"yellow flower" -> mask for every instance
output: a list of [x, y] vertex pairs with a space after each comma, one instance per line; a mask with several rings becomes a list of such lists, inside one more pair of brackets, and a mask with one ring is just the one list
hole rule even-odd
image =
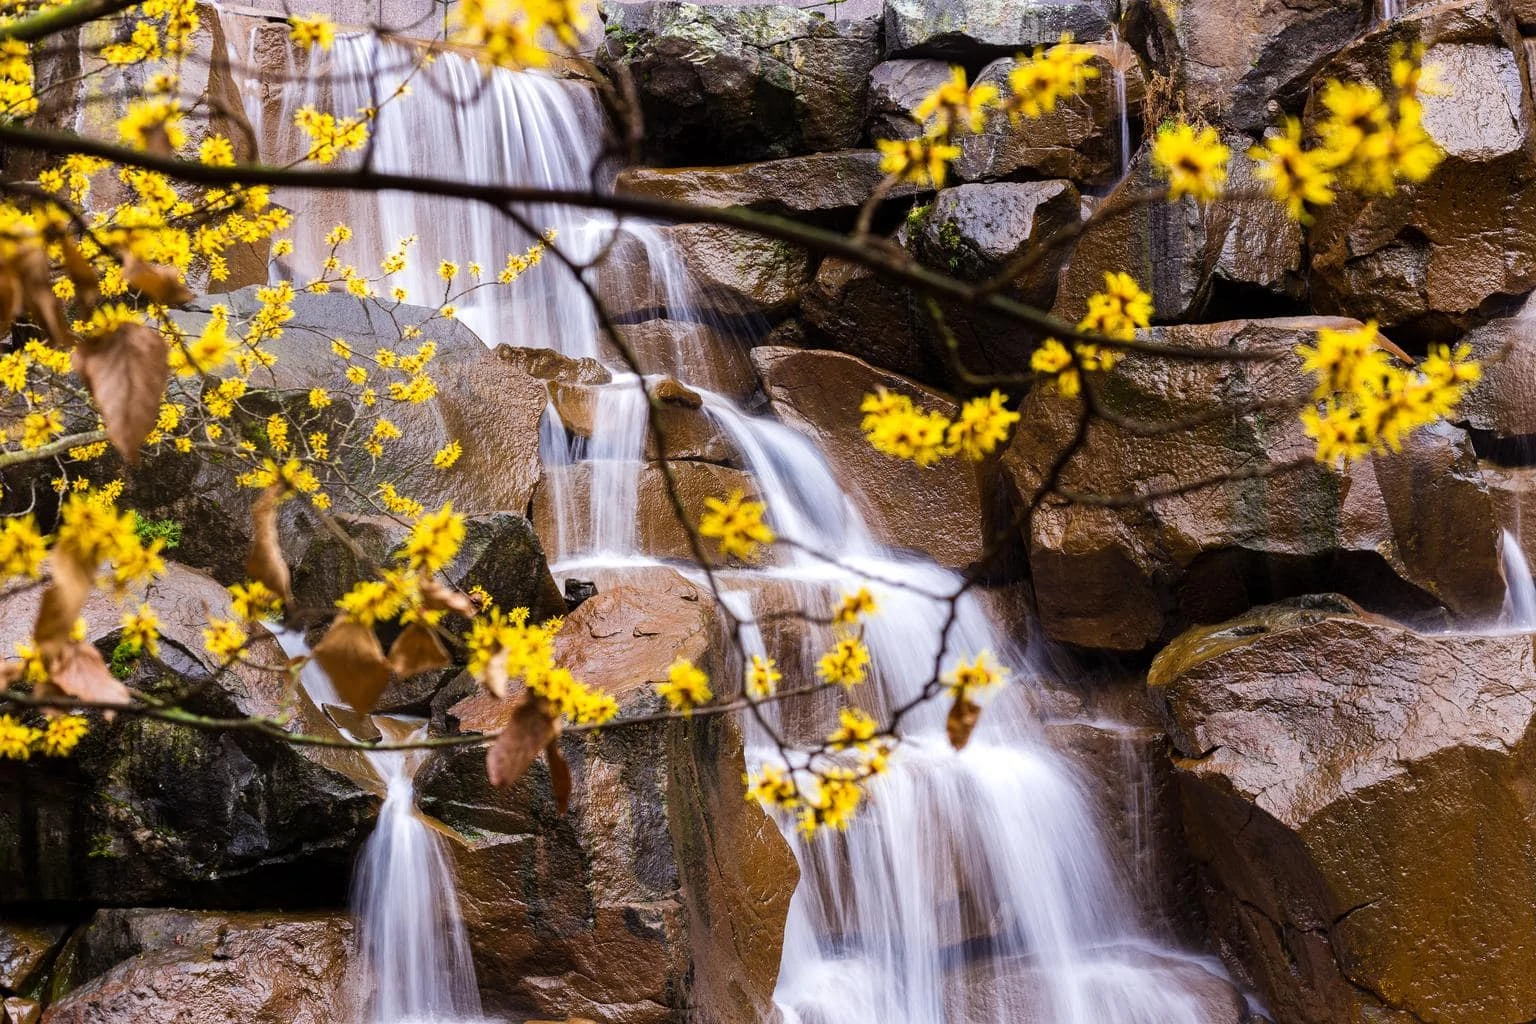
[[772, 696], [776, 691], [777, 684], [783, 677], [777, 668], [775, 659], [753, 654], [745, 674], [745, 686], [747, 694], [757, 700]]
[[1073, 43], [1069, 34], [1063, 33], [1059, 43], [1049, 48], [1036, 47], [1032, 56], [1017, 55], [1015, 68], [1009, 73], [1010, 94], [1001, 102], [1015, 123], [1020, 117], [1037, 118], [1054, 110], [1059, 101], [1075, 95], [1085, 82], [1098, 76], [1098, 69], [1086, 64], [1094, 56], [1091, 48]]
[[308, 395], [308, 403], [311, 408], [316, 409], [322, 409], [333, 403], [328, 392], [324, 388], [316, 387], [311, 389]]
[[970, 399], [962, 407], [959, 415], [949, 427], [947, 437], [948, 447], [956, 450], [966, 458], [976, 462], [985, 458], [1008, 438], [1012, 425], [1020, 420], [1020, 414], [1004, 408], [1005, 397], [994, 389], [989, 396]]
[[232, 166], [236, 163], [234, 150], [231, 141], [222, 135], [212, 135], [203, 140], [199, 146], [199, 162], [212, 166]]
[[1290, 219], [1301, 221], [1309, 220], [1306, 206], [1321, 206], [1331, 204], [1335, 197], [1333, 189], [1334, 176], [1330, 169], [1332, 156], [1324, 150], [1304, 150], [1301, 140], [1301, 126], [1295, 118], [1286, 118], [1281, 132], [1265, 139], [1263, 145], [1250, 148], [1249, 155], [1255, 162], [1255, 175], [1259, 180], [1268, 182], [1272, 196], [1285, 206]]
[[451, 282], [455, 276], [459, 273], [459, 267], [457, 263], [447, 260], [443, 260], [440, 264], [438, 270], [438, 275], [446, 282]]
[[1064, 397], [1072, 398], [1080, 393], [1081, 379], [1078, 371], [1075, 367], [1072, 354], [1058, 339], [1048, 338], [1031, 354], [1031, 370], [1037, 374], [1049, 377], [1056, 390]]
[[667, 680], [656, 685], [656, 692], [668, 701], [673, 710], [681, 711], [685, 715], [691, 714], [693, 708], [710, 700], [713, 695], [708, 683], [708, 675], [685, 658], [679, 658], [669, 667]]
[[31, 512], [21, 515], [8, 517], [0, 522], [0, 574], [5, 577], [24, 576], [34, 579], [39, 578], [42, 565], [47, 553], [47, 541], [37, 529], [35, 520]]
[[746, 500], [742, 491], [736, 490], [726, 499], [706, 498], [706, 511], [700, 518], [699, 534], [706, 539], [718, 539], [720, 553], [746, 560], [755, 559], [759, 546], [773, 543], [776, 538], [774, 531], [762, 520], [767, 507], [762, 502]]
[[290, 25], [290, 40], [302, 49], [308, 49], [313, 46], [317, 46], [322, 50], [328, 50], [333, 44], [336, 32], [336, 25], [318, 13], [305, 17], [291, 15], [288, 20]]
[[222, 663], [232, 660], [242, 650], [249, 636], [238, 621], [216, 618], [210, 618], [208, 626], [202, 631], [206, 650]]
[[818, 676], [828, 682], [838, 684], [848, 688], [866, 681], [870, 657], [868, 647], [857, 637], [845, 636], [838, 639], [832, 648], [818, 660], [817, 668]]
[[394, 574], [385, 574], [385, 578], [359, 581], [337, 601], [337, 606], [350, 618], [366, 626], [395, 619], [403, 610], [407, 596], [404, 592], [403, 580]]
[[280, 614], [282, 606], [282, 598], [259, 581], [248, 581], [242, 584], [233, 585], [228, 588], [231, 598], [231, 609], [238, 618], [247, 621], [261, 621], [274, 618]]
[[444, 504], [440, 510], [419, 517], [403, 545], [401, 554], [411, 569], [425, 573], [437, 572], [446, 567], [456, 555], [463, 541], [466, 530], [463, 516], [454, 513], [451, 502]]
[[31, 755], [34, 745], [40, 737], [40, 731], [24, 724], [10, 715], [0, 715], [0, 758], [15, 760], [27, 760]]
[[187, 136], [182, 123], [184, 112], [175, 100], [162, 98], [133, 100], [127, 112], [117, 123], [118, 134], [124, 143], [138, 150], [161, 149], [177, 150], [185, 144]]
[[835, 609], [832, 618], [836, 625], [853, 625], [866, 616], [875, 614], [878, 609], [874, 596], [866, 587], [860, 587], [857, 591], [844, 595]]
[[877, 732], [878, 726], [874, 719], [861, 709], [853, 708], [845, 708], [840, 711], [839, 727], [827, 737], [827, 746], [834, 751], [865, 749]]
[[777, 766], [769, 764], [745, 776], [746, 798], [750, 801], [754, 801], [766, 808], [793, 809], [799, 804], [799, 794], [793, 778]]
[[969, 697], [1003, 683], [1008, 675], [1008, 669], [993, 663], [989, 652], [984, 650], [977, 655], [972, 662], [968, 663], [962, 659], [942, 677], [942, 683], [949, 693], [957, 697]]
[[872, 447], [887, 455], [912, 461], [921, 466], [930, 466], [953, 451], [949, 444], [950, 420], [940, 412], [917, 409], [911, 399], [905, 395], [889, 392], [882, 386], [863, 398], [860, 408], [864, 414], [860, 425]]
[[122, 618], [122, 641], [136, 653], [141, 652], [154, 656], [158, 655], [159, 623], [158, 616], [148, 604], [141, 604], [136, 612], [125, 612]]
[[821, 775], [817, 790], [803, 799], [798, 825], [799, 831], [808, 836], [813, 835], [819, 828], [828, 827], [840, 830], [848, 828], [862, 799], [862, 791], [848, 770], [830, 769]]
[[898, 180], [922, 186], [942, 187], [947, 177], [949, 164], [961, 155], [960, 148], [936, 136], [926, 135], [910, 140], [876, 139], [876, 146], [881, 154], [880, 171], [885, 174], [895, 176]]
[[455, 440], [446, 445], [435, 453], [432, 461], [435, 468], [443, 470], [449, 469], [458, 461], [462, 454], [462, 447], [459, 441]]
[[37, 741], [38, 745], [46, 756], [57, 757], [67, 756], [74, 750], [89, 728], [87, 718], [78, 714], [55, 716], [47, 724]]
[[1227, 178], [1227, 164], [1230, 154], [1229, 148], [1223, 144], [1214, 128], [1204, 127], [1197, 132], [1193, 126], [1183, 121], [1161, 127], [1152, 147], [1153, 164], [1169, 179], [1169, 196], [1172, 201], [1188, 194], [1200, 202], [1210, 202], [1218, 196]]
[[920, 125], [932, 122], [930, 129], [935, 136], [947, 136], [956, 131], [980, 132], [984, 125], [987, 111], [998, 99], [998, 90], [994, 85], [984, 83], [967, 89], [965, 68], [956, 66], [951, 68], [951, 78], [941, 84], [918, 104], [913, 113], [914, 118]]

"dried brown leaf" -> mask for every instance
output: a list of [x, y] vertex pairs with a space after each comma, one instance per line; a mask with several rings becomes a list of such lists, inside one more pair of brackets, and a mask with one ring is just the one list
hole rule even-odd
[[550, 773], [551, 785], [557, 809], [562, 814], [567, 813], [572, 789], [572, 776], [570, 768], [559, 747], [558, 739], [554, 739], [545, 747], [545, 754]]
[[972, 732], [979, 719], [981, 708], [962, 694], [958, 694], [948, 714], [946, 721], [946, 734], [953, 748], [958, 751], [964, 748], [968, 742]]
[[50, 581], [42, 596], [33, 632], [34, 646], [46, 658], [55, 654], [70, 642], [70, 635], [93, 586], [94, 566], [85, 564], [67, 549], [56, 546], [50, 558]]
[[22, 249], [10, 260], [10, 268], [16, 277], [22, 302], [37, 324], [44, 330], [53, 346], [62, 349], [73, 347], [74, 337], [69, 330], [62, 306], [52, 289], [52, 271], [47, 256], [41, 247], [29, 246]]
[[193, 295], [182, 281], [179, 272], [172, 266], [146, 262], [129, 253], [122, 259], [123, 277], [127, 284], [155, 302], [164, 305], [181, 305], [191, 300]]
[[130, 465], [136, 465], [144, 439], [154, 428], [169, 377], [168, 346], [160, 333], [145, 325], [126, 323], [103, 337], [83, 340], [75, 350], [75, 366], [89, 388], [106, 429], [109, 439]]
[[74, 286], [76, 299], [87, 310], [93, 309], [99, 301], [99, 278], [93, 263], [83, 255], [74, 241], [73, 237], [66, 233], [61, 233], [57, 240], [62, 250], [64, 267], [67, 275]]
[[449, 667], [451, 660], [441, 641], [433, 630], [419, 623], [412, 623], [403, 630], [390, 646], [388, 657], [389, 665], [392, 671], [403, 678], [434, 669]]
[[371, 711], [389, 678], [389, 667], [382, 646], [373, 629], [343, 615], [338, 615], [319, 644], [312, 651], [312, 656], [329, 677], [338, 694], [355, 710], [365, 714]]
[[92, 644], [77, 641], [66, 644], [45, 660], [50, 686], [82, 701], [108, 704], [127, 705], [130, 700], [129, 692], [125, 685], [113, 676], [101, 655]]
[[472, 618], [478, 611], [477, 604], [467, 595], [447, 586], [434, 577], [424, 575], [418, 580], [424, 606], [430, 610], [441, 610], [455, 612], [467, 618]]
[[556, 721], [543, 700], [526, 694], [514, 708], [510, 719], [487, 752], [487, 768], [489, 781], [495, 787], [504, 788], [513, 784], [522, 777], [539, 753], [548, 747], [558, 734]]
[[22, 293], [20, 280], [8, 263], [0, 263], [0, 335], [8, 334], [22, 310]]
[[291, 574], [282, 553], [278, 530], [277, 511], [284, 489], [281, 484], [272, 484], [261, 493], [252, 505], [252, 542], [245, 565], [246, 574], [249, 579], [260, 582], [284, 601], [285, 606], [291, 605]]
[[508, 692], [509, 677], [508, 666], [508, 655], [506, 651], [499, 651], [490, 658], [483, 677], [480, 681], [487, 691], [499, 699], [506, 699]]

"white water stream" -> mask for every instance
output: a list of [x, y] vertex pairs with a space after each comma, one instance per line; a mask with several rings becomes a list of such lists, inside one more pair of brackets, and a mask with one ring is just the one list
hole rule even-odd
[[[943, 708], [927, 706], [905, 721], [906, 744], [848, 833], [805, 840], [783, 823], [803, 873], [789, 915], [776, 999], [790, 1024], [1203, 1024], [1219, 1020], [1197, 992], [1218, 969], [1152, 941], [1104, 840], [1079, 774], [1049, 743], [1031, 708], [1032, 672], [1013, 642], [990, 621], [979, 601], [968, 595], [960, 600], [947, 660], [988, 650], [1015, 669], [1017, 683], [990, 705], [969, 747], [958, 755], [943, 740]], [[882, 607], [866, 631], [876, 671], [858, 699], [876, 714], [909, 700], [930, 674], [947, 608], [936, 596], [955, 588], [957, 577], [927, 561], [883, 548], [813, 442], [771, 419], [752, 416], [710, 386], [713, 368], [695, 357], [656, 367], [689, 383], [754, 478], [778, 533], [840, 560], [835, 566], [804, 552], [785, 553], [765, 570], [727, 573], [732, 609], [741, 615], [791, 594], [812, 614], [823, 614], [828, 596], [869, 582]], [[482, 74], [468, 60], [444, 53], [405, 104], [385, 111], [376, 128], [375, 166], [519, 183], [584, 187], [599, 156], [602, 119], [583, 88], [532, 74]], [[409, 763], [380, 763], [390, 795], [359, 872], [356, 903], [378, 982], [376, 1021], [467, 1019], [479, 1013], [451, 879], [436, 838], [413, 812]], [[643, 468], [645, 403], [634, 375], [618, 373], [599, 395], [592, 438], [572, 443], [551, 408], [540, 439], [551, 478], [579, 469], [591, 474], [585, 506], [560, 498], [557, 536], [544, 538], [564, 567], [644, 562], [637, 535], [637, 476]], [[438, 259], [478, 260], [491, 269], [531, 240], [488, 209], [433, 199], [386, 196], [373, 207], [342, 210], [366, 252], [386, 252], [401, 235], [422, 236], [410, 289], [416, 301], [439, 302]], [[563, 269], [549, 261], [515, 287], [506, 303], [482, 303], [463, 316], [488, 342], [551, 347], [573, 357], [598, 353], [592, 312]], [[398, 51], [365, 37], [338, 39], [331, 65], [352, 78], [347, 87], [295, 89], [286, 106], [315, 101], [344, 114], [393, 89], [389, 72], [369, 89], [367, 71], [400, 64]], [[658, 303], [676, 320], [690, 317], [687, 277], [658, 230], [630, 227], [643, 246]], [[551, 207], [526, 211], [535, 225], [557, 227], [560, 244], [579, 257], [613, 229], [608, 219]], [[825, 735], [830, 707], [797, 708], [782, 727], [795, 736]], [[769, 649], [784, 664], [799, 663], [827, 639], [809, 627], [795, 650]], [[296, 274], [312, 273], [325, 253], [302, 249], [294, 256]], [[749, 724], [749, 759], [766, 756], [767, 746]], [[301, 216], [322, 216], [318, 201]]]

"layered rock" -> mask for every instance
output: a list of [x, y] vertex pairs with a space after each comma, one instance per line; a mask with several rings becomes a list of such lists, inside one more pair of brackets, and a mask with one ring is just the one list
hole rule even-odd
[[[620, 174], [617, 185], [619, 191], [705, 206], [741, 206], [785, 216], [823, 221], [830, 216], [846, 216], [865, 205], [884, 176], [879, 169], [880, 155], [874, 150], [845, 150], [734, 166], [663, 169], [633, 168]], [[901, 183], [886, 193], [892, 197], [912, 194], [914, 186]]]
[[1205, 904], [1218, 948], [1279, 1020], [1304, 1024], [1370, 1019], [1488, 1024], [1524, 1022], [1536, 1014], [1536, 979], [1525, 947], [1536, 921], [1527, 893], [1536, 882], [1536, 836], [1531, 827], [1529, 786], [1536, 710], [1536, 669], [1529, 636], [1422, 635], [1354, 610], [1346, 600], [1318, 600], [1257, 610], [1239, 619], [1184, 635], [1154, 661], [1148, 683], [1162, 705], [1175, 747], [1188, 846], [1201, 865]]
[[[1198, 361], [1129, 355], [1097, 385], [1099, 400], [1115, 421], [1096, 421], [1031, 521], [1029, 558], [1041, 625], [1055, 639], [1085, 646], [1133, 650], [1170, 638], [1190, 623], [1217, 621], [1265, 600], [1322, 589], [1341, 589], [1372, 607], [1423, 617], [1442, 607], [1463, 621], [1487, 621], [1497, 614], [1503, 598], [1491, 501], [1465, 433], [1445, 424], [1418, 431], [1398, 453], [1366, 459], [1341, 472], [1312, 462], [1314, 447], [1296, 416], [1311, 387], [1291, 350], [1322, 326], [1348, 327], [1351, 322], [1318, 318], [1288, 318], [1154, 329], [1152, 340], [1211, 351], [1275, 352], [1276, 359], [1259, 361]], [[1077, 405], [1038, 389], [1027, 400], [1016, 437], [1005, 459], [1021, 502], [1027, 501], [1076, 430]]]
[[[599, 280], [605, 308], [614, 319], [632, 321], [669, 316], [677, 320], [730, 321], [746, 318], [780, 318], [797, 304], [812, 269], [809, 254], [803, 248], [759, 234], [707, 222], [637, 229], [621, 237], [609, 258], [600, 267]], [[674, 286], [686, 278], [687, 288]]]
[[604, 61], [634, 80], [644, 117], [646, 146], [668, 164], [725, 164], [856, 146], [861, 132], [867, 76], [878, 60], [880, 21], [874, 18], [838, 22], [787, 6], [697, 5], [662, 0], [652, 3], [620, 6], [609, 11]]
[[843, 353], [762, 346], [751, 353], [777, 418], [820, 443], [833, 472], [865, 517], [877, 540], [892, 546], [919, 551], [946, 567], [984, 566], [990, 572], [1007, 571], [1011, 545], [999, 526], [1007, 520], [1008, 508], [995, 465], [952, 458], [927, 468], [886, 456], [870, 446], [861, 429], [860, 401], [879, 386], [910, 396], [917, 405], [953, 416], [959, 410], [955, 400]]
[[1525, 50], [1513, 20], [1502, 7], [1479, 0], [1416, 7], [1400, 19], [1350, 45], [1323, 69], [1323, 75], [1390, 86], [1390, 60], [1394, 45], [1419, 42], [1426, 46], [1425, 65], [1436, 67], [1441, 87], [1424, 98], [1424, 128], [1447, 155], [1430, 180], [1382, 198], [1349, 197], [1321, 211], [1310, 232], [1312, 296], [1318, 310], [1377, 320], [1407, 338], [1442, 340], [1513, 307], [1536, 282], [1536, 238], [1530, 227], [1536, 207], [1536, 154]]
[[1107, 37], [1118, 6], [1106, 0], [1053, 0], [1024, 4], [1001, 0], [951, 0], [939, 4], [917, 0], [886, 0], [884, 11], [885, 51], [887, 57], [918, 56], [938, 56], [953, 59], [970, 59], [1056, 43], [1064, 32], [1081, 41], [1098, 40]]
[[[40, 901], [106, 903], [175, 901], [184, 905], [291, 905], [333, 900], [344, 887], [354, 853], [368, 832], [378, 804], [376, 777], [359, 753], [292, 745], [249, 731], [206, 732], [146, 718], [124, 716], [111, 725], [96, 719], [77, 752], [68, 759], [40, 759], [0, 766], [0, 892], [7, 903]], [[209, 615], [228, 615], [228, 593], [207, 577], [172, 563], [147, 596], [161, 618], [161, 669], [141, 665], [129, 684], [158, 697], [190, 691], [182, 706], [194, 713], [220, 718], [240, 716], [276, 717], [291, 710], [293, 726], [307, 734], [337, 737], [335, 729], [302, 692], [287, 695], [284, 674], [240, 663], [216, 678], [200, 634]], [[0, 608], [0, 646], [7, 650], [29, 634], [38, 604], [37, 590], [7, 596]], [[87, 635], [109, 658], [115, 645], [121, 608], [100, 593], [86, 604]], [[254, 664], [281, 665], [285, 657], [274, 641], [258, 638], [246, 652]]]

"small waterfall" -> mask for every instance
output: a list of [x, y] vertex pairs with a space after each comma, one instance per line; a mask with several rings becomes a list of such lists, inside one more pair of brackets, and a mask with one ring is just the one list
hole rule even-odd
[[[454, 876], [441, 837], [415, 810], [414, 776], [424, 758], [422, 752], [382, 751], [369, 753], [368, 760], [385, 784], [386, 795], [374, 830], [359, 856], [351, 894], [365, 978], [367, 1024], [467, 1024], [481, 1019], [481, 1007], [468, 939], [459, 910]], [[301, 685], [317, 706], [341, 704], [333, 684], [316, 662], [309, 662], [301, 673]], [[297, 631], [280, 631], [274, 635], [290, 658], [307, 655], [309, 648]], [[392, 740], [425, 734], [425, 723], [383, 719]]]
[[1129, 173], [1132, 157], [1129, 113], [1127, 97], [1126, 76], [1127, 72], [1126, 61], [1135, 59], [1121, 41], [1117, 27], [1110, 26], [1110, 40], [1113, 50], [1111, 59], [1115, 109], [1118, 135], [1119, 180], [1124, 180]]
[[1401, 12], [1399, 0], [1380, 0], [1379, 15], [1381, 22], [1385, 23], [1395, 20]]
[[1519, 632], [1536, 632], [1536, 583], [1533, 579], [1530, 567], [1521, 547], [1518, 535], [1510, 530], [1504, 530], [1501, 537], [1501, 562], [1507, 589], [1500, 623], [1506, 628]]

